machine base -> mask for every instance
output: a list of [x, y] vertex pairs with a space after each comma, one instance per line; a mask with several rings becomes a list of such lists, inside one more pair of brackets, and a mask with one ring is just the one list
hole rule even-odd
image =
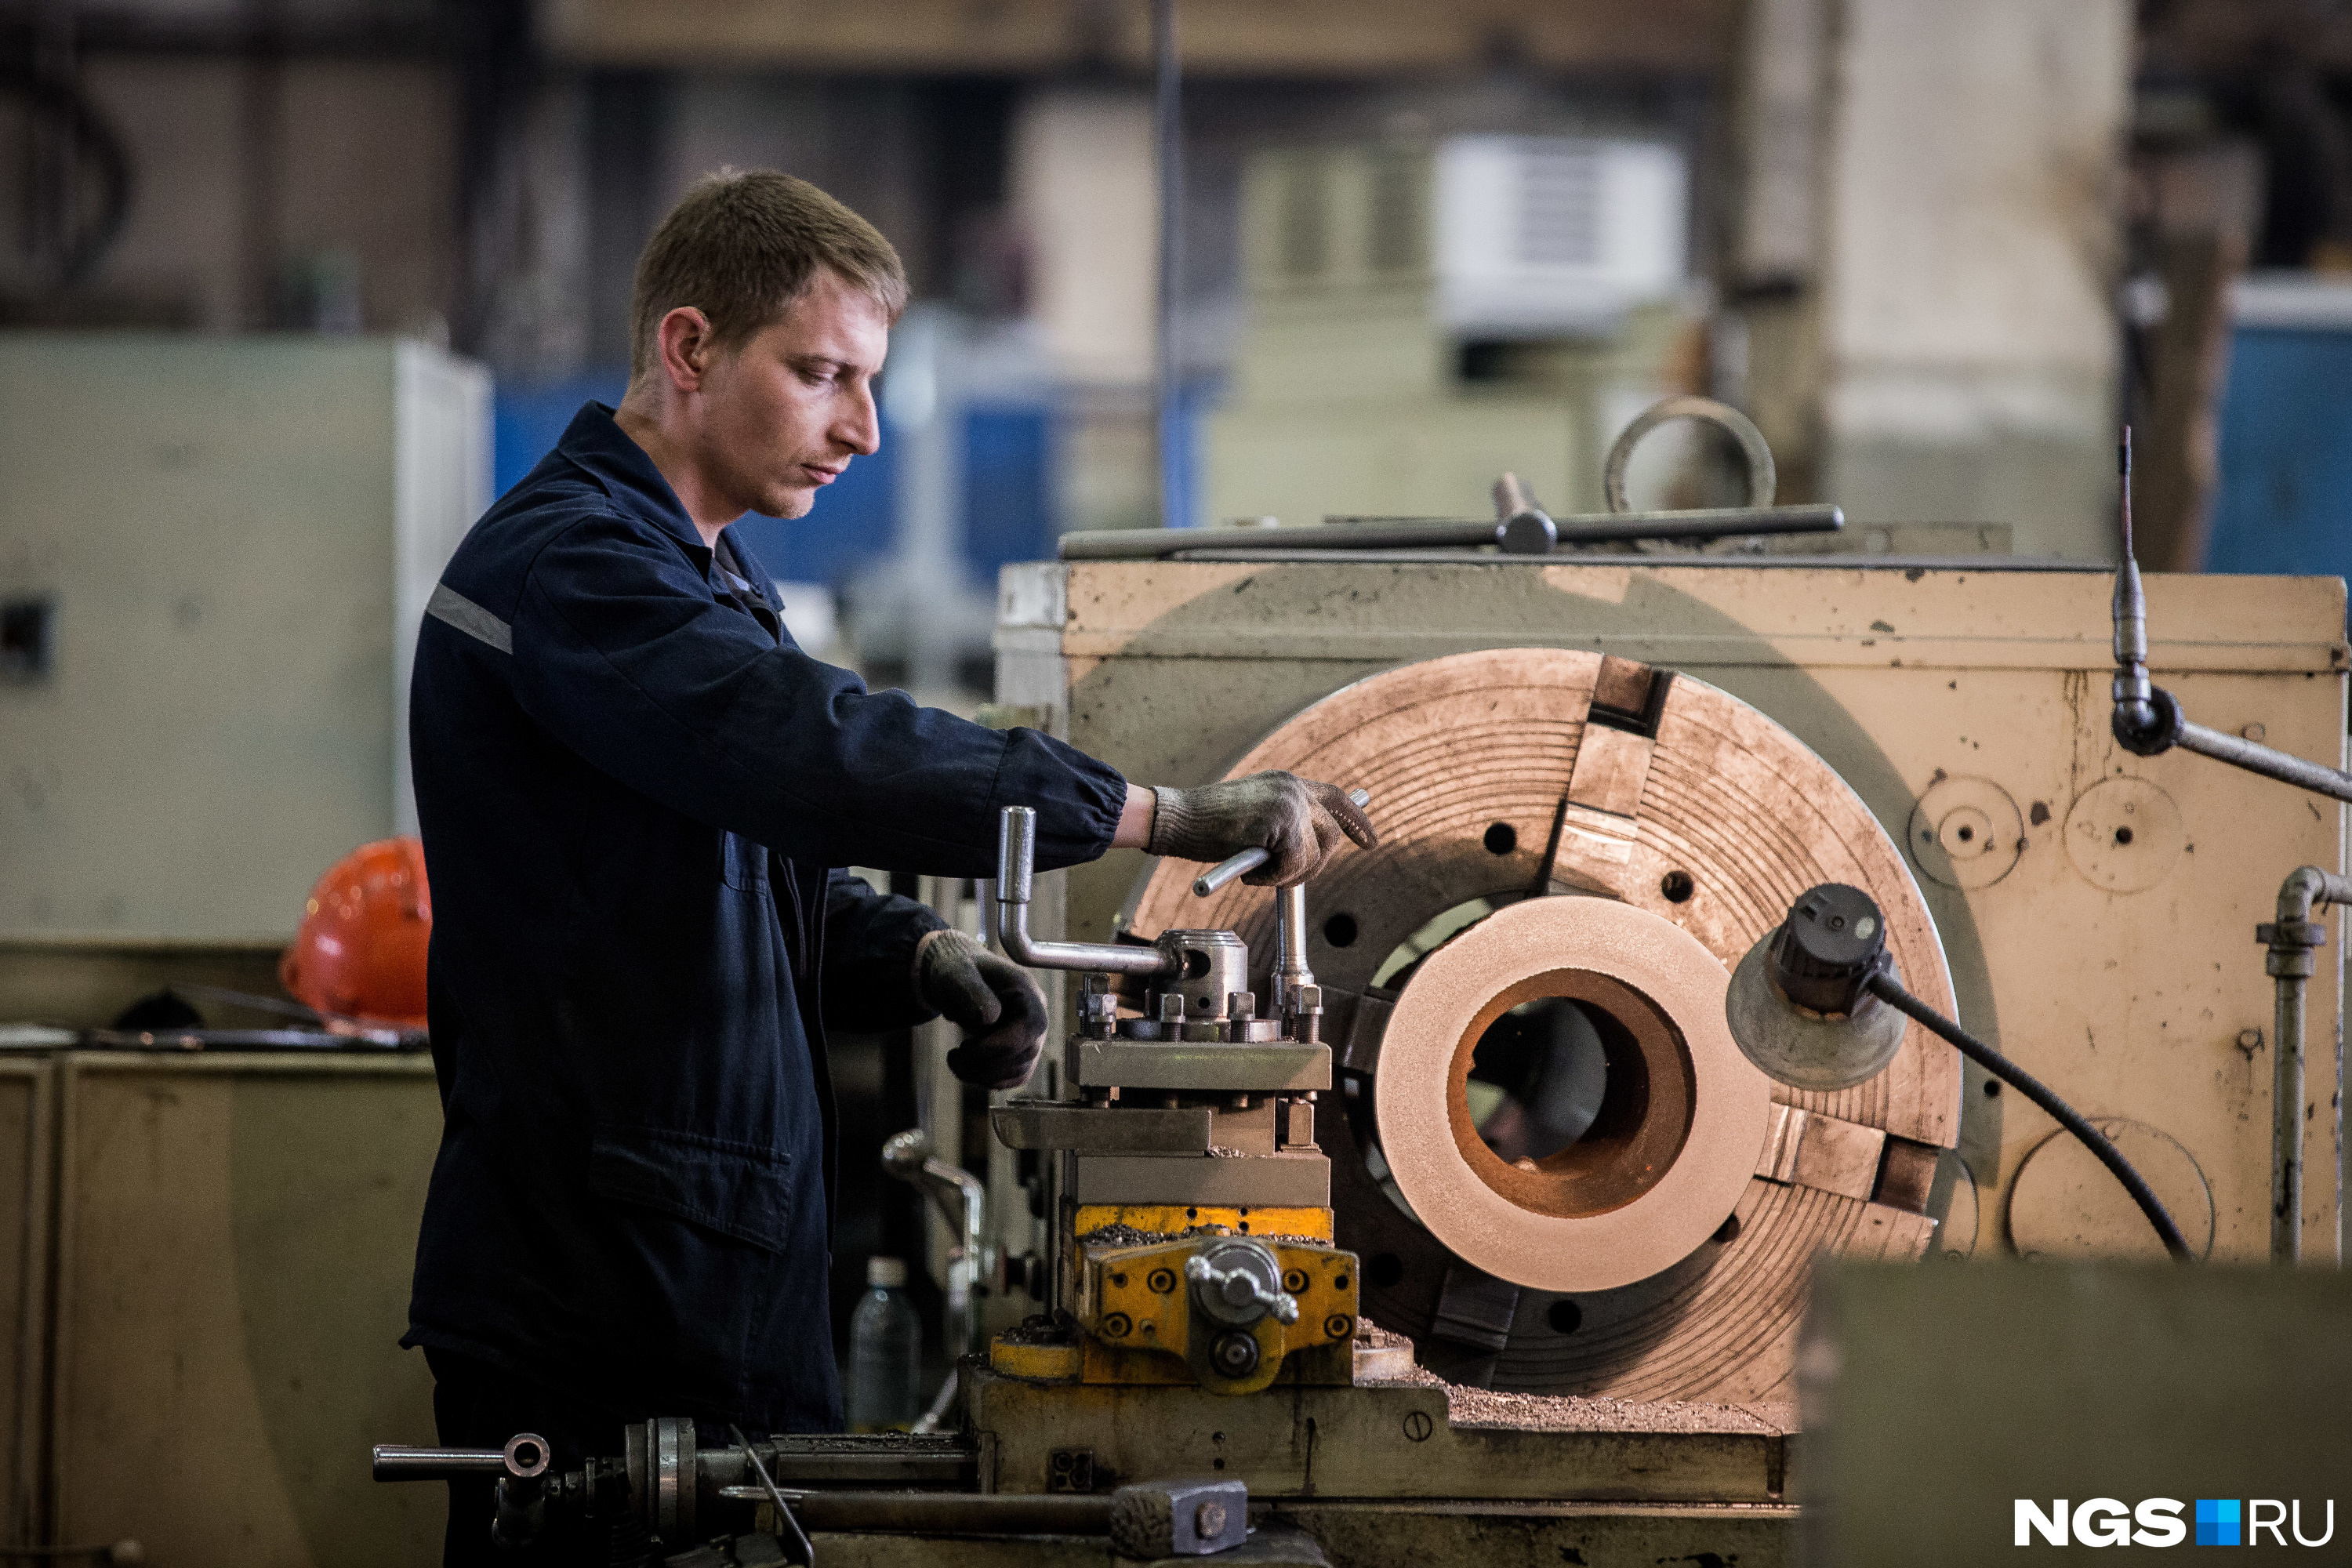
[[[1423, 1568], [1432, 1563], [1475, 1563], [1482, 1568], [1553, 1568], [1574, 1563], [1591, 1568], [1651, 1568], [1664, 1563], [1738, 1563], [1741, 1568], [1780, 1568], [1794, 1560], [1795, 1508], [1783, 1505], [1524, 1504], [1323, 1503], [1286, 1503], [1266, 1513], [1245, 1545], [1214, 1557], [1163, 1559], [1158, 1568], [1214, 1564], [1226, 1568]], [[812, 1538], [827, 1568], [1137, 1568], [1141, 1563], [1112, 1555], [1101, 1536], [954, 1537], [817, 1532]]]

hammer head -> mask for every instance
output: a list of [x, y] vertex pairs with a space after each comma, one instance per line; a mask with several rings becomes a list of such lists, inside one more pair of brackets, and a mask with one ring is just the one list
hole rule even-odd
[[1241, 1480], [1216, 1479], [1160, 1480], [1123, 1486], [1113, 1496], [1109, 1539], [1120, 1556], [1148, 1560], [1171, 1556], [1208, 1555], [1242, 1544], [1248, 1535], [1246, 1486]]

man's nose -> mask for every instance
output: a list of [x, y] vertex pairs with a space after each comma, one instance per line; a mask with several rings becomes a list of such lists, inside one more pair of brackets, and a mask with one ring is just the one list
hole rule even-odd
[[838, 420], [833, 432], [835, 439], [856, 456], [870, 456], [879, 449], [879, 421], [876, 404], [870, 386], [861, 384]]

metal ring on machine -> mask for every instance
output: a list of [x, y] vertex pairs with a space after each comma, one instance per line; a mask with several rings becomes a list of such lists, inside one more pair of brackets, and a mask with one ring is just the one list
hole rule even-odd
[[661, 1417], [653, 1422], [654, 1469], [656, 1531], [667, 1544], [692, 1542], [696, 1523], [698, 1443], [694, 1422], [687, 1418]]
[[[1399, 1188], [1424, 1225], [1458, 1257], [1493, 1275], [1556, 1292], [1606, 1290], [1654, 1276], [1691, 1254], [1716, 1231], [1747, 1191], [1767, 1129], [1770, 1084], [1740, 1053], [1725, 1023], [1726, 969], [1695, 937], [1659, 915], [1604, 898], [1530, 899], [1500, 910], [1428, 956], [1395, 1004], [1373, 1089], [1381, 1150]], [[1482, 1142], [1465, 1101], [1473, 1053], [1489, 1026], [1515, 1005], [1561, 996], [1606, 1013], [1619, 1026], [1609, 1066], [1612, 1101], [1587, 1135], [1549, 1156], [1507, 1163]]]
[[1738, 409], [1713, 399], [1690, 395], [1664, 398], [1641, 414], [1621, 433], [1606, 456], [1603, 479], [1607, 505], [1612, 513], [1631, 511], [1624, 479], [1633, 449], [1651, 430], [1670, 420], [1687, 417], [1707, 421], [1728, 432], [1740, 445], [1748, 475], [1748, 507], [1771, 507], [1777, 491], [1777, 469], [1769, 447], [1758, 426]]

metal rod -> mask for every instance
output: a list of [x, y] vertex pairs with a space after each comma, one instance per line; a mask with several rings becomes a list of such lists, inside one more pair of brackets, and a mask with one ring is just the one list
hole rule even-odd
[[[883, 1531], [916, 1534], [1101, 1534], [1108, 1531], [1113, 1500], [1109, 1494], [1037, 1494], [879, 1491], [807, 1491], [782, 1488], [781, 1495], [805, 1528], [820, 1531]], [[732, 1500], [772, 1500], [765, 1488], [742, 1486], [723, 1489], [720, 1495]]]
[[2134, 731], [2146, 731], [2157, 722], [2147, 664], [2147, 653], [2145, 593], [2134, 547], [2131, 510], [2132, 449], [2130, 426], [2122, 429], [2119, 449], [2120, 499], [2119, 518], [2122, 560], [2116, 574], [2111, 609], [2114, 630], [2115, 673], [2112, 689], [2116, 723]]
[[1171, 955], [1155, 947], [1034, 941], [1027, 924], [1034, 883], [1034, 809], [1024, 806], [1006, 806], [1000, 818], [998, 900], [999, 935], [1006, 955], [1026, 967], [1160, 976], [1173, 973], [1176, 961]]
[[503, 1474], [509, 1470], [505, 1456], [500, 1449], [466, 1449], [377, 1444], [372, 1451], [372, 1478], [378, 1481], [400, 1481], [442, 1479], [470, 1474]]
[[2188, 750], [2341, 801], [2352, 801], [2352, 774], [2184, 720], [2175, 743]]
[[777, 1533], [786, 1535], [796, 1552], [797, 1561], [806, 1568], [814, 1568], [814, 1547], [768, 1469], [740, 1426], [730, 1424], [729, 1429], [749, 1465], [754, 1471], [775, 1512]]
[[[2305, 1161], [2305, 1097], [2306, 982], [2316, 969], [2315, 952], [2327, 940], [2326, 929], [2312, 918], [2318, 906], [2352, 903], [2352, 880], [2305, 865], [2289, 875], [2279, 889], [2276, 923], [2258, 926], [2256, 938], [2269, 946], [2265, 971], [2275, 979], [2272, 1258], [2276, 1263], [2294, 1264], [2301, 1261]], [[2341, 1169], [2336, 1173], [2340, 1202]]]
[[947, 1309], [950, 1341], [958, 1346], [957, 1357], [982, 1349], [974, 1292], [982, 1266], [985, 1234], [985, 1187], [971, 1173], [936, 1156], [929, 1131], [917, 1127], [891, 1136], [883, 1146], [881, 1159], [886, 1172], [925, 1193], [960, 1239], [950, 1251]]
[[946, 1375], [923, 1415], [919, 1418], [909, 1430], [919, 1435], [933, 1435], [941, 1431], [955, 1403], [960, 1385], [961, 1365], [959, 1362], [950, 1364]]
[[[1062, 535], [1059, 548], [1062, 560], [1155, 559], [1196, 551], [1298, 552], [1501, 546], [1506, 524], [1485, 520], [1377, 520], [1311, 525], [1077, 531]], [[1830, 504], [1586, 514], [1553, 519], [1559, 544], [1581, 544], [1654, 540], [1687, 540], [1840, 531], [1845, 526], [1842, 510]]]
[[1175, 334], [1181, 280], [1182, 175], [1180, 58], [1176, 26], [1176, 0], [1152, 0], [1155, 157], [1159, 200], [1155, 328], [1155, 408], [1162, 527], [1178, 528], [1184, 524], [1180, 369]]
[[1306, 910], [1303, 883], [1290, 883], [1276, 889], [1278, 954], [1274, 987], [1274, 1002], [1277, 1010], [1289, 1006], [1302, 987], [1316, 984], [1306, 953]]
[[1960, 1052], [2019, 1090], [2079, 1140], [2117, 1177], [2155, 1228], [2169, 1254], [2179, 1261], [2193, 1261], [2195, 1257], [2168, 1211], [2136, 1169], [2103, 1133], [2045, 1086], [1996, 1049], [1913, 995], [1890, 974], [1881, 971], [1867, 982], [1871, 992], [1955, 1047]]
[[2338, 801], [2352, 802], [2352, 773], [2188, 721], [2176, 697], [2153, 686], [2149, 676], [2146, 596], [2134, 547], [2130, 499], [2132, 469], [2131, 430], [2126, 426], [2119, 447], [2121, 561], [2116, 571], [2111, 610], [2114, 630], [2113, 730], [2118, 741], [2136, 754], [2154, 756], [2176, 746]]
[[2274, 1061], [2271, 1253], [2273, 1262], [2294, 1264], [2301, 1262], [2301, 1220], [2304, 1194], [2304, 1145], [2301, 1111], [2305, 1091], [2304, 1047], [2306, 1018], [2306, 990], [2304, 976], [2282, 974], [2276, 979], [2274, 1005]]

